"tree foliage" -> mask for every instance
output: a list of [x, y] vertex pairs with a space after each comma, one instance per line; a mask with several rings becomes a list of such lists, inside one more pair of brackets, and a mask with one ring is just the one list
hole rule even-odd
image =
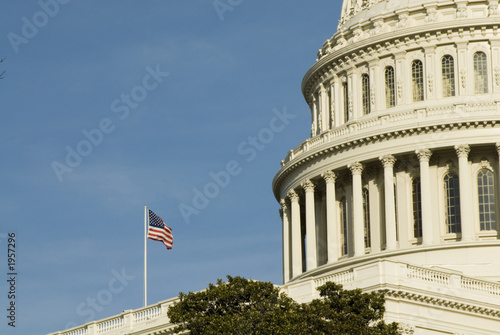
[[403, 334], [396, 323], [386, 324], [383, 320], [385, 298], [383, 293], [379, 292], [364, 293], [359, 290], [344, 290], [341, 285], [329, 282], [318, 288], [321, 297], [308, 304], [299, 304], [283, 293], [270, 282], [251, 281], [241, 277], [229, 277], [226, 283], [219, 278], [216, 285], [210, 284], [207, 290], [199, 292], [179, 293], [180, 300], [170, 307], [167, 313], [171, 322], [176, 324], [176, 332], [187, 332], [192, 335], [205, 334], [249, 334], [302, 335], [313, 334], [372, 335], [398, 335]]

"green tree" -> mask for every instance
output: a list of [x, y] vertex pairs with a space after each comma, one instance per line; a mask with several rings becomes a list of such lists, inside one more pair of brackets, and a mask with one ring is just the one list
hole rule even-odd
[[171, 322], [176, 324], [176, 332], [188, 331], [191, 335], [206, 334], [255, 334], [292, 335], [323, 334], [362, 335], [366, 334], [383, 335], [398, 335], [403, 334], [396, 323], [387, 324], [382, 320], [385, 310], [384, 305], [385, 301], [384, 294], [379, 292], [363, 293], [359, 290], [344, 290], [340, 284], [328, 283], [318, 288], [321, 298], [313, 300], [310, 304], [299, 304], [283, 293], [270, 282], [251, 281], [241, 277], [229, 277], [226, 283], [219, 278], [216, 285], [210, 284], [207, 290], [199, 292], [179, 293], [180, 300], [170, 307], [167, 313]]

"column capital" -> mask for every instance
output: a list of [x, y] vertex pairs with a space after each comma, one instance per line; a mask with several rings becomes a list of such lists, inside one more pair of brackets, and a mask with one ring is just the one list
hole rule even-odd
[[304, 189], [306, 193], [309, 192], [314, 192], [315, 185], [309, 180], [305, 180], [301, 185], [303, 189]]
[[432, 154], [431, 150], [430, 150], [426, 148], [422, 149], [417, 149], [415, 152], [420, 162], [424, 162], [429, 161]]
[[467, 144], [459, 144], [461, 145], [457, 145], [454, 147], [456, 151], [458, 157], [466, 157], [467, 159], [469, 152], [470, 154], [470, 146]]
[[356, 162], [352, 163], [347, 165], [347, 167], [352, 171], [350, 172], [354, 175], [361, 175], [362, 172], [364, 167], [360, 162]]
[[326, 183], [331, 183], [336, 181], [337, 177], [337, 176], [333, 171], [329, 170], [321, 174], [321, 175], [324, 179]]
[[384, 168], [388, 167], [392, 168], [394, 165], [396, 161], [396, 158], [392, 155], [383, 155], [385, 156], [380, 156], [379, 159], [382, 163], [384, 167]]
[[299, 200], [299, 196], [296, 192], [296, 191], [292, 189], [288, 193], [288, 197], [289, 197], [291, 201], [296, 202], [300, 201]]
[[283, 211], [285, 211], [287, 208], [286, 201], [285, 199], [281, 199], [280, 201], [280, 205]]
[[497, 142], [496, 145], [497, 152], [500, 157], [500, 142]]

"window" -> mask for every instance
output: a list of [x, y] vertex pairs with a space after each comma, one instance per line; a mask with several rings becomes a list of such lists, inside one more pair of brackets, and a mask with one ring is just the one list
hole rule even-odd
[[348, 248], [347, 243], [348, 239], [347, 238], [347, 230], [348, 232], [347, 223], [347, 204], [346, 197], [343, 197], [340, 202], [340, 215], [342, 227], [343, 244], [342, 249], [342, 255], [347, 255], [348, 253]]
[[454, 65], [454, 61], [453, 57], [449, 55], [445, 55], [442, 59], [442, 77], [443, 93], [443, 97], [448, 97], [455, 96], [455, 88]]
[[395, 81], [394, 68], [390, 66], [385, 69], [385, 84], [386, 102], [386, 106], [387, 108], [396, 106], [395, 105]]
[[446, 204], [446, 217], [447, 233], [461, 233], [460, 201], [459, 190], [459, 179], [457, 175], [453, 173], [448, 173], [444, 179], [445, 190]]
[[367, 248], [371, 247], [370, 230], [370, 216], [369, 197], [369, 193], [368, 189], [364, 188], [363, 191], [363, 205], [364, 227], [364, 234], [365, 248]]
[[479, 212], [480, 230], [495, 230], [496, 228], [495, 206], [494, 189], [493, 173], [486, 169], [482, 169], [477, 176], [478, 192]]
[[348, 122], [349, 120], [349, 98], [348, 85], [346, 81], [343, 85], [343, 91], [344, 117], [344, 122]]
[[476, 52], [473, 57], [474, 71], [475, 94], [488, 93], [488, 86], [487, 69], [486, 54], [482, 52]]
[[364, 115], [369, 114], [371, 110], [370, 101], [370, 82], [369, 75], [367, 74], [363, 74], [361, 78], [362, 90], [362, 103], [363, 113]]
[[414, 60], [412, 64], [412, 79], [413, 101], [415, 102], [424, 100], [424, 91], [423, 70], [423, 66], [422, 61], [418, 60]]
[[422, 237], [422, 215], [421, 192], [421, 186], [420, 177], [415, 177], [412, 182], [412, 190], [413, 212], [414, 238]]

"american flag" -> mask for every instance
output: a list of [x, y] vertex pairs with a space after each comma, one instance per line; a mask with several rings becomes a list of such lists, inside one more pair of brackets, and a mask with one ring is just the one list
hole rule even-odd
[[173, 240], [173, 236], [172, 231], [163, 221], [163, 220], [150, 210], [149, 210], [149, 226], [147, 238], [154, 240], [163, 242], [167, 249], [172, 249]]

